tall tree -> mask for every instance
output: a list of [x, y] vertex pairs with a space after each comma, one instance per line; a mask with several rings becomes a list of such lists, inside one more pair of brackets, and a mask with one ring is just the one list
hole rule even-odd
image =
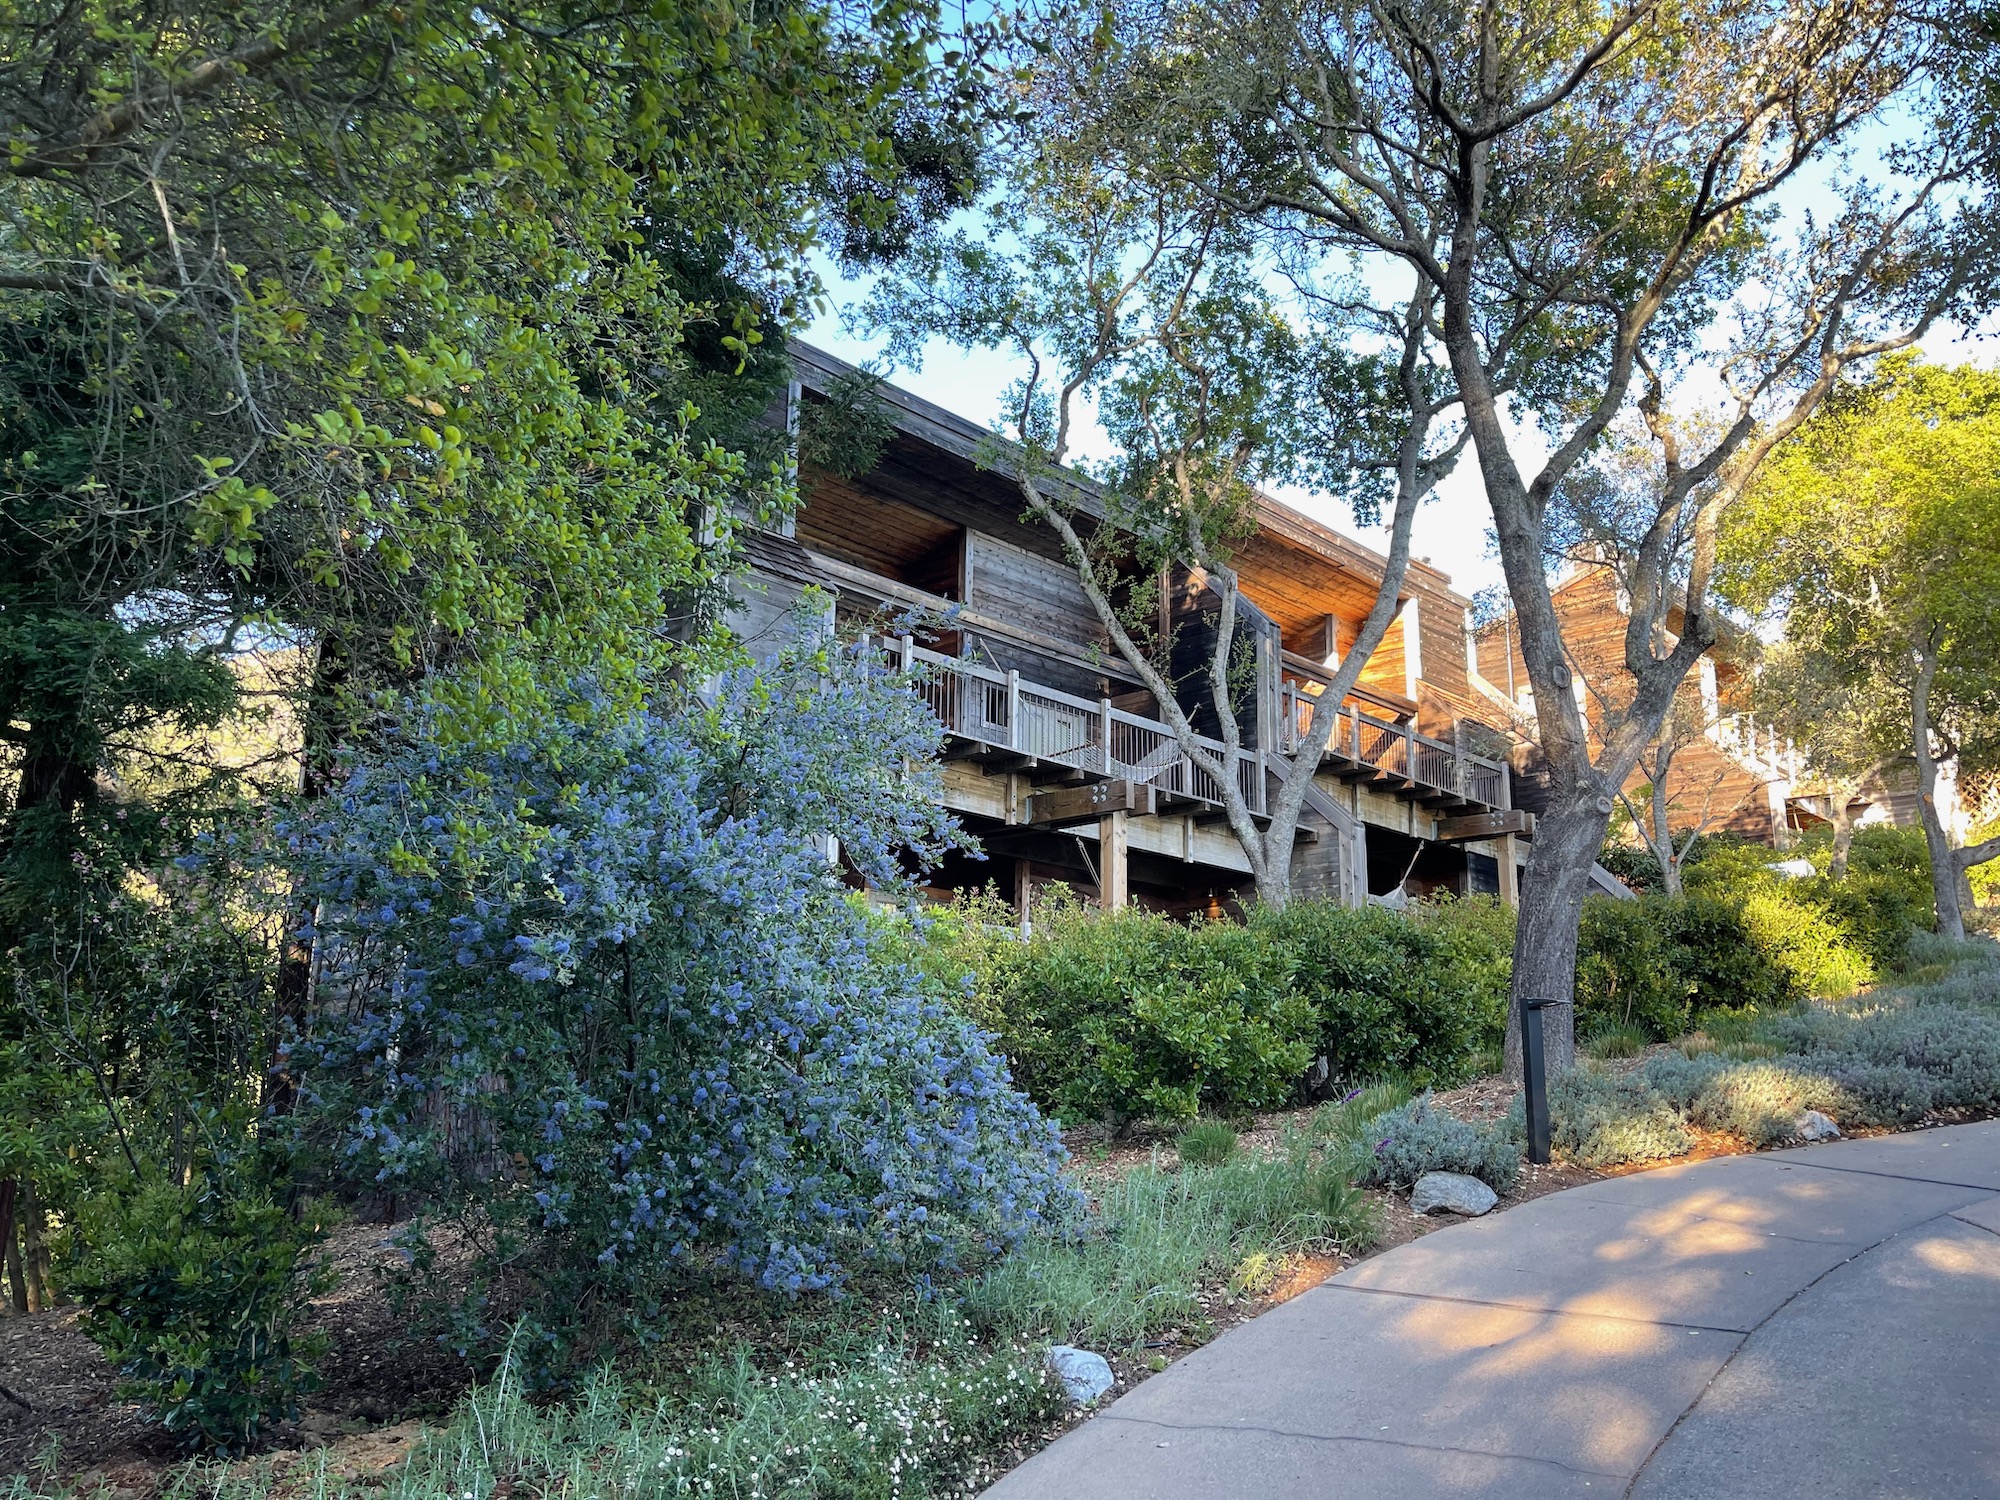
[[[1823, 651], [1807, 629], [1796, 638], [1782, 639], [1767, 651], [1754, 680], [1751, 699], [1759, 715], [1800, 748], [1806, 776], [1802, 789], [1825, 799], [1832, 828], [1830, 872], [1836, 879], [1846, 874], [1854, 832], [1853, 805], [1868, 792], [1882, 793], [1889, 777], [1907, 761], [1907, 716], [1898, 707], [1893, 689], [1885, 693], [1850, 661]], [[1722, 543], [1723, 574], [1718, 589], [1726, 599], [1755, 600], [1755, 595], [1741, 588], [1739, 570], [1747, 560], [1737, 555], [1739, 539], [1755, 530], [1753, 518], [1726, 527]]]
[[[749, 440], [783, 368], [775, 337], [813, 294], [810, 252], [828, 239], [856, 258], [893, 252], [966, 191], [982, 77], [972, 54], [950, 54], [931, 0], [487, 5], [466, 1], [28, 0], [0, 11], [0, 737], [16, 758], [0, 825], [0, 946], [19, 962], [0, 1008], [0, 1046], [31, 1024], [78, 1069], [130, 1081], [166, 1007], [130, 923], [168, 944], [176, 905], [140, 901], [130, 873], [160, 870], [183, 836], [228, 805], [226, 778], [181, 800], [110, 795], [133, 757], [220, 722], [241, 699], [230, 658], [247, 645], [295, 647], [289, 696], [316, 772], [390, 693], [422, 689], [453, 736], [502, 740], [584, 676], [615, 706], [630, 706], [721, 645], [706, 603], [728, 561], [729, 516], [786, 500], [786, 467]], [[211, 991], [245, 1031], [270, 1025], [268, 975], [174, 961], [174, 985]], [[306, 966], [293, 961], [280, 977], [277, 1009], [299, 1013]], [[264, 1055], [232, 1038], [225, 1066], [254, 1078]]]
[[[1300, 817], [1346, 696], [1397, 614], [1416, 511], [1460, 456], [1467, 439], [1434, 354], [1435, 295], [1425, 286], [1380, 316], [1356, 313], [1352, 287], [1298, 277], [1281, 303], [1242, 230], [1169, 175], [1108, 170], [1065, 144], [1058, 98], [1008, 174], [980, 232], [937, 243], [878, 288], [867, 314], [898, 357], [914, 358], [929, 335], [1006, 351], [1027, 371], [1008, 396], [1009, 442], [998, 458], [1016, 479], [1025, 509], [1055, 530], [1108, 640], [1152, 696], [1179, 749], [1215, 788], [1263, 903], [1285, 905]], [[1389, 510], [1390, 548], [1371, 608], [1291, 749], [1263, 743], [1264, 763], [1279, 774], [1269, 789], [1246, 787], [1240, 776], [1248, 637], [1233, 551], [1254, 529], [1257, 484], [1292, 477], [1345, 498], [1365, 522]], [[1184, 580], [1213, 605], [1199, 667], [1188, 670], [1175, 626], [1162, 626], [1162, 595]], [[1094, 486], [1078, 487], [1071, 473], [1094, 417], [1114, 447]]]
[[1700, 702], [1683, 693], [1661, 727], [1660, 736], [1641, 758], [1637, 769], [1646, 778], [1640, 786], [1620, 790], [1620, 802], [1660, 868], [1662, 892], [1672, 897], [1684, 893], [1682, 871], [1697, 842], [1731, 810], [1718, 806], [1716, 796], [1725, 774], [1719, 769], [1676, 780], [1673, 766], [1683, 750], [1707, 736], [1711, 725]]
[[[1948, 118], [1939, 96], [1982, 45], [1983, 31], [1956, 26], [1950, 4], [1822, 6], [1803, 0], [1665, 7], [1652, 0], [1505, 8], [1486, 3], [1392, 8], [1350, 0], [1140, 1], [1108, 11], [1091, 33], [1118, 32], [1124, 60], [1109, 83], [1091, 79], [1093, 129], [1106, 149], [1157, 163], [1284, 243], [1366, 260], [1398, 298], [1411, 278], [1436, 296], [1438, 328], [1490, 502], [1552, 782], [1525, 881], [1513, 976], [1516, 998], [1572, 994], [1577, 926], [1591, 864], [1622, 786], [1715, 630], [1709, 592], [1717, 524], [1770, 450], [1809, 415], [1846, 369], [1913, 340], [1954, 307], [1976, 269], [1989, 134]], [[1624, 655], [1631, 713], [1596, 746], [1575, 697], [1548, 575], [1550, 513], [1622, 415], [1637, 414], [1656, 453], [1662, 482], [1618, 545], [1631, 608]], [[1811, 168], [1835, 162], [1864, 127], [1894, 117], [1902, 143], [1878, 181], [1833, 171], [1818, 211], [1785, 230], [1779, 195]], [[1699, 401], [1716, 404], [1713, 435], [1694, 441], [1668, 414]], [[1509, 417], [1534, 418], [1547, 456], [1530, 457]], [[1550, 1041], [1552, 1066], [1570, 1064], [1574, 1039], [1565, 1020]], [[1527, 356], [1533, 375], [1508, 392], [1497, 376]]]
[[1726, 530], [1726, 587], [1748, 607], [1781, 612], [1788, 646], [1811, 664], [1798, 697], [1836, 771], [1877, 773], [1893, 750], [1913, 765], [1941, 932], [1962, 938], [1966, 871], [2000, 855], [2000, 838], [1959, 848], [1939, 806], [1940, 767], [1952, 763], [1961, 777], [1981, 778], [2000, 768], [2000, 374], [1967, 367], [1941, 368], [1903, 359], [1880, 365], [1869, 379], [1846, 382], [1818, 415], [1779, 450]]

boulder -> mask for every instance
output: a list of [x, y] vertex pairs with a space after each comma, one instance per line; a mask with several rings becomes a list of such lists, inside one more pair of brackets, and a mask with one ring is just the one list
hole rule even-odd
[[1492, 1188], [1478, 1178], [1458, 1173], [1436, 1171], [1425, 1174], [1417, 1180], [1412, 1191], [1411, 1207], [1417, 1214], [1427, 1214], [1439, 1209], [1467, 1216], [1481, 1216], [1496, 1206], [1497, 1195]]
[[1071, 1346], [1051, 1346], [1046, 1357], [1046, 1366], [1057, 1376], [1071, 1404], [1080, 1406], [1089, 1405], [1110, 1390], [1114, 1383], [1114, 1375], [1107, 1361], [1099, 1354]]
[[1824, 1113], [1814, 1110], [1808, 1110], [1800, 1117], [1797, 1128], [1798, 1135], [1803, 1140], [1810, 1142], [1839, 1138], [1841, 1133], [1836, 1123]]

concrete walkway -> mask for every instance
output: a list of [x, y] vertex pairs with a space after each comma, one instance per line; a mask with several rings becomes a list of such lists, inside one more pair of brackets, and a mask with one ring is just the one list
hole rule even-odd
[[1631, 1497], [1635, 1500], [2000, 1500], [2000, 1122], [1707, 1161], [1592, 1183], [1437, 1232], [1364, 1263], [1215, 1341], [1142, 1385], [989, 1489], [992, 1500], [1294, 1500], [1423, 1500], [1427, 1497]]

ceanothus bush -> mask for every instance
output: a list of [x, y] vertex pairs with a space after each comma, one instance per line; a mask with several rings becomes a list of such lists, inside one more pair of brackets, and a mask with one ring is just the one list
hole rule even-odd
[[902, 864], [932, 858], [958, 836], [936, 798], [938, 726], [906, 684], [861, 654], [824, 643], [729, 677], [682, 713], [611, 718], [585, 694], [503, 751], [455, 750], [414, 731], [403, 745], [360, 767], [315, 821], [286, 829], [292, 865], [307, 871], [318, 896], [319, 1003], [287, 1061], [303, 1087], [308, 1124], [350, 1173], [440, 1204], [473, 1204], [502, 1256], [527, 1257], [560, 1322], [588, 1305], [644, 1310], [668, 1265], [716, 1260], [784, 1293], [837, 1289], [859, 1261], [891, 1261], [927, 1271], [970, 1249], [997, 1249], [1068, 1208], [1059, 1142], [981, 1035], [916, 971], [889, 961], [828, 846], [879, 890], [908, 890]]

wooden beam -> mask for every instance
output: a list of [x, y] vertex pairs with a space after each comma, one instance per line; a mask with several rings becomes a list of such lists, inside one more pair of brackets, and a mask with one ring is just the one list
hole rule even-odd
[[1114, 814], [1154, 815], [1158, 809], [1155, 789], [1149, 785], [1126, 780], [1109, 780], [1081, 786], [1056, 788], [1037, 792], [1029, 799], [1026, 822], [1039, 826], [1050, 827], [1107, 819]]
[[1511, 908], [1519, 905], [1519, 886], [1515, 835], [1507, 834], [1498, 838], [1498, 896], [1503, 905]]
[[1490, 812], [1437, 820], [1435, 841], [1448, 842], [1494, 838], [1510, 835], [1532, 834], [1534, 821], [1532, 814], [1519, 810], [1498, 810]]
[[1125, 908], [1129, 900], [1128, 865], [1128, 812], [1118, 809], [1099, 819], [1099, 866], [1101, 907], [1108, 912]]

